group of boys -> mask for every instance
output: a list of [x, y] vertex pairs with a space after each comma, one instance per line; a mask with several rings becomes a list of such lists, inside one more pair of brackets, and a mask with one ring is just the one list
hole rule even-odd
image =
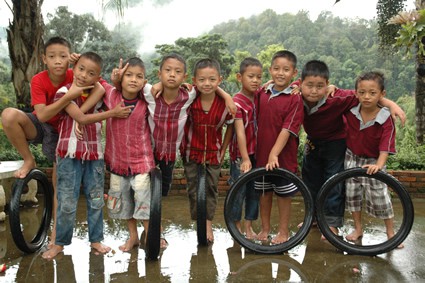
[[[394, 103], [384, 99], [385, 93], [382, 75], [375, 72], [356, 80], [356, 93], [337, 89], [333, 97], [328, 97], [326, 92], [329, 82], [329, 72], [325, 63], [318, 61], [308, 62], [303, 69], [299, 86], [302, 95], [294, 95], [292, 81], [297, 76], [296, 57], [291, 51], [276, 51], [271, 61], [270, 72], [273, 82], [266, 87], [261, 87], [262, 65], [256, 58], [246, 58], [241, 64], [238, 80], [242, 83], [241, 91], [233, 98], [218, 87], [222, 80], [219, 63], [211, 59], [201, 59], [196, 63], [192, 80], [195, 87], [183, 84], [187, 77], [185, 60], [175, 53], [161, 59], [159, 74], [160, 83], [154, 87], [146, 83], [144, 62], [138, 58], [132, 58], [112, 72], [111, 78], [114, 85], [110, 85], [100, 77], [103, 60], [92, 51], [79, 55], [72, 72], [69, 68], [70, 44], [59, 36], [46, 41], [43, 58], [48, 70], [35, 75], [31, 83], [31, 93], [34, 112], [29, 114], [12, 108], [5, 109], [2, 114], [3, 129], [24, 160], [24, 165], [14, 174], [18, 178], [24, 178], [36, 164], [28, 146], [29, 143], [41, 143], [45, 154], [54, 163], [53, 184], [55, 189], [54, 224], [51, 242], [42, 257], [52, 259], [71, 243], [77, 205], [81, 184], [87, 199], [89, 235], [91, 246], [97, 253], [108, 253], [110, 248], [103, 244], [103, 204], [104, 165], [111, 173], [110, 187], [107, 204], [109, 217], [128, 220], [129, 238], [119, 249], [126, 252], [146, 240], [137, 235], [137, 221], [142, 219], [145, 232], [148, 228], [150, 205], [150, 185], [149, 172], [157, 165], [162, 171], [162, 192], [165, 197], [170, 189], [174, 164], [180, 150], [187, 179], [191, 218], [196, 220], [196, 203], [197, 165], [204, 164], [206, 171], [207, 214], [207, 241], [214, 242], [212, 225], [218, 198], [217, 184], [225, 151], [230, 142], [231, 170], [233, 179], [255, 167], [266, 167], [267, 171], [280, 167], [293, 172], [297, 171], [298, 132], [303, 124], [308, 136], [304, 158], [302, 176], [314, 196], [328, 177], [344, 169], [344, 155], [348, 166], [365, 166], [371, 175], [384, 167], [387, 156], [395, 152], [394, 144], [395, 132], [394, 123], [386, 108], [381, 108], [378, 103], [391, 108], [392, 112], [404, 119], [404, 112]], [[250, 239], [266, 240], [271, 232], [270, 217], [274, 192], [277, 196], [280, 219], [278, 234], [270, 241], [276, 245], [289, 239], [288, 226], [291, 198], [297, 191], [296, 185], [281, 178], [269, 177], [246, 185], [245, 235]], [[391, 202], [383, 191], [370, 200], [377, 205], [366, 208], [369, 212], [386, 220], [388, 238], [393, 236]], [[326, 204], [329, 225], [334, 232], [341, 226], [344, 208], [344, 189], [338, 188], [331, 202]], [[346, 237], [349, 241], [362, 236], [359, 199], [354, 188], [346, 196], [355, 221], [355, 231]], [[348, 131], [354, 131], [370, 141], [370, 147], [363, 151], [353, 140], [347, 139], [347, 152], [344, 119], [348, 122]], [[101, 143], [101, 121], [106, 119], [106, 145], [104, 154]], [[252, 227], [252, 222], [261, 213], [261, 230], [257, 235]], [[235, 207], [234, 220], [240, 228], [242, 204]], [[152, 95], [151, 89], [160, 88], [160, 95]], [[222, 130], [224, 123], [228, 126], [223, 140]], [[166, 247], [166, 240], [162, 237], [161, 246]], [[382, 211], [383, 202], [386, 208]]]

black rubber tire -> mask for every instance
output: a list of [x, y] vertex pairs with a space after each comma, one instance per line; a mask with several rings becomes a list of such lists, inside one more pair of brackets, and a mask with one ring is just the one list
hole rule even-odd
[[150, 212], [149, 227], [147, 235], [146, 244], [146, 258], [152, 260], [158, 260], [160, 251], [161, 231], [161, 209], [162, 187], [162, 175], [160, 169], [156, 168], [151, 171], [151, 195]]
[[[291, 172], [281, 168], [270, 171], [268, 171], [264, 168], [256, 168], [238, 178], [227, 193], [224, 206], [224, 215], [226, 224], [229, 231], [233, 238], [242, 246], [254, 252], [265, 254], [278, 254], [287, 251], [301, 243], [308, 234], [313, 221], [314, 209], [312, 196], [307, 187], [299, 177]], [[295, 184], [298, 188], [304, 200], [304, 208], [305, 214], [303, 224], [294, 236], [290, 237], [288, 241], [281, 244], [267, 246], [265, 245], [258, 244], [248, 239], [246, 239], [244, 235], [240, 233], [231, 217], [231, 212], [237, 197], [239, 189], [247, 183], [263, 176], [273, 176], [285, 178]]]
[[[391, 175], [382, 171], [378, 171], [376, 174], [370, 175], [366, 174], [367, 169], [358, 167], [345, 170], [331, 177], [322, 187], [317, 196], [316, 207], [317, 220], [319, 228], [328, 241], [337, 248], [350, 254], [357, 255], [363, 255], [372, 256], [388, 252], [394, 249], [404, 241], [410, 232], [414, 219], [414, 209], [412, 201], [409, 194], [400, 182]], [[325, 220], [325, 212], [324, 208], [321, 204], [325, 203], [327, 195], [333, 187], [351, 177], [367, 177], [376, 179], [385, 183], [398, 195], [403, 209], [403, 219], [399, 229], [395, 235], [390, 239], [379, 244], [363, 246], [355, 245], [346, 241], [341, 237], [334, 234], [330, 229]]]
[[197, 234], [198, 244], [202, 246], [208, 246], [206, 220], [207, 222], [206, 213], [206, 170], [205, 165], [199, 163], [198, 168], [198, 172], [197, 195]]
[[[16, 179], [12, 188], [9, 212], [9, 222], [13, 240], [18, 248], [25, 253], [33, 253], [39, 250], [43, 246], [46, 241], [49, 227], [51, 222], [53, 203], [53, 190], [45, 173], [37, 169], [32, 169], [24, 179]], [[32, 180], [37, 180], [37, 190], [42, 189], [44, 198], [43, 202], [45, 207], [41, 207], [42, 211], [42, 215], [39, 227], [36, 234], [32, 237], [31, 241], [27, 241], [24, 236], [21, 229], [20, 211], [21, 205], [20, 200], [24, 187]]]

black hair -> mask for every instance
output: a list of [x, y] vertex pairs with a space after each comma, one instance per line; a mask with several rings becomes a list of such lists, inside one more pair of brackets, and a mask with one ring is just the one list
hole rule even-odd
[[160, 66], [160, 70], [161, 70], [165, 61], [169, 59], [174, 59], [184, 64], [184, 73], [188, 72], [187, 71], [187, 68], [185, 59], [180, 55], [176, 53], [171, 53], [167, 55], [166, 55], [161, 59]]
[[241, 63], [240, 64], [239, 69], [239, 73], [242, 74], [244, 73], [249, 66], [257, 66], [261, 68], [263, 68], [262, 64], [261, 63], [258, 59], [252, 57], [248, 57], [244, 59], [243, 59]]
[[64, 46], [71, 50], [71, 45], [69, 42], [69, 41], [62, 37], [58, 37], [52, 37], [48, 40], [45, 42], [44, 47], [44, 54], [46, 54], [46, 51], [48, 47], [55, 44], [59, 44]]
[[307, 76], [311, 76], [325, 78], [323, 79], [329, 80], [330, 74], [328, 67], [323, 61], [317, 60], [312, 60], [307, 62], [304, 66], [302, 70], [301, 76], [301, 80], [304, 80]]
[[207, 67], [212, 68], [217, 70], [219, 74], [221, 73], [220, 66], [217, 60], [208, 58], [203, 58], [205, 59], [201, 59], [196, 62], [194, 67], [193, 72], [194, 77], [196, 77], [196, 72], [200, 69], [209, 68]]
[[145, 65], [143, 61], [143, 60], [137, 57], [133, 57], [129, 59], [124, 63], [124, 66], [128, 64], [128, 66], [137, 66], [142, 68], [145, 73], [146, 71]]
[[358, 86], [358, 85], [361, 81], [368, 80], [372, 80], [376, 82], [379, 86], [381, 91], [384, 91], [385, 89], [385, 81], [384, 74], [378, 71], [370, 71], [362, 74], [356, 79], [355, 84], [355, 90], [357, 90]]
[[274, 61], [278, 58], [285, 58], [292, 62], [295, 68], [297, 64], [297, 58], [295, 54], [287, 50], [282, 50], [278, 51], [272, 56], [271, 65], [273, 65]]
[[88, 51], [90, 52], [86, 52], [82, 54], [81, 53], [80, 59], [82, 58], [86, 58], [96, 63], [100, 68], [101, 70], [103, 67], [103, 58], [102, 60], [101, 56], [94, 52]]

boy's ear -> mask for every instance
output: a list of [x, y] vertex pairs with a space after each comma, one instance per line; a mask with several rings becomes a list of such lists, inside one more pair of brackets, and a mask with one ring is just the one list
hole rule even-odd
[[236, 76], [237, 81], [241, 82], [242, 79], [242, 75], [239, 73], [237, 73]]
[[383, 90], [382, 93], [382, 97], [385, 97], [386, 95], [386, 90]]
[[43, 64], [47, 64], [46, 59], [46, 57], [43, 53], [42, 58]]

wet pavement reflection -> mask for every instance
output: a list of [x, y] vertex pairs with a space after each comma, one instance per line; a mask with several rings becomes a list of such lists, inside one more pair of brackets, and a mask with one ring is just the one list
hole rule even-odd
[[312, 228], [309, 234], [303, 242], [285, 254], [275, 255], [265, 255], [255, 254], [246, 250], [233, 240], [227, 230], [223, 216], [224, 197], [220, 197], [214, 224], [215, 242], [207, 247], [198, 247], [195, 223], [190, 221], [188, 203], [186, 196], [169, 196], [162, 201], [163, 224], [165, 236], [169, 244], [168, 248], [162, 251], [158, 261], [146, 261], [143, 247], [133, 250], [129, 253], [122, 253], [118, 248], [127, 238], [125, 222], [108, 219], [105, 215], [105, 238], [104, 243], [112, 247], [113, 251], [104, 256], [96, 255], [90, 250], [87, 238], [87, 223], [85, 219], [85, 201], [83, 196], [79, 203], [77, 227], [74, 234], [73, 242], [56, 259], [49, 261], [42, 259], [40, 252], [26, 255], [16, 248], [9, 230], [8, 222], [0, 223], [0, 263], [7, 263], [6, 273], [0, 273], [0, 282], [222, 282], [416, 282], [425, 280], [425, 269], [424, 265], [425, 255], [425, 199], [414, 199], [415, 213], [415, 221], [411, 232], [404, 243], [406, 248], [372, 257], [347, 255], [320, 239], [321, 234], [318, 228]]

